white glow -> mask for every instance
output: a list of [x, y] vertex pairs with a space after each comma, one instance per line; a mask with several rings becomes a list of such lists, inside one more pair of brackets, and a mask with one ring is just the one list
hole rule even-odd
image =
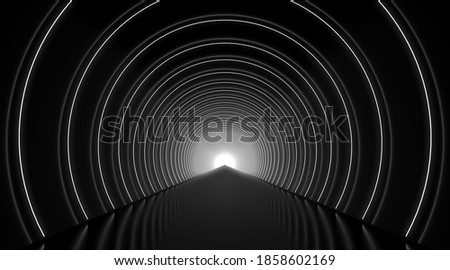
[[233, 168], [237, 167], [236, 166], [236, 163], [234, 158], [230, 155], [226, 154], [222, 154], [218, 156], [217, 156], [214, 161], [214, 168], [222, 167], [223, 166], [227, 166]]

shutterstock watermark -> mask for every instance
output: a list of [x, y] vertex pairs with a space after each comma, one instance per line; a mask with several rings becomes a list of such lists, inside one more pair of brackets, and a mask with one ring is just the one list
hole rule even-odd
[[300, 119], [293, 116], [275, 116], [271, 108], [267, 108], [258, 116], [235, 116], [221, 117], [212, 115], [204, 116], [198, 115], [195, 107], [183, 111], [179, 108], [175, 109], [172, 114], [158, 117], [152, 116], [140, 116], [132, 114], [131, 108], [124, 108], [121, 116], [108, 116], [102, 119], [100, 142], [107, 144], [122, 143], [166, 143], [170, 141], [175, 141], [180, 143], [191, 142], [197, 143], [203, 141], [211, 143], [216, 143], [224, 140], [231, 144], [236, 138], [237, 133], [239, 142], [248, 143], [254, 143], [261, 140], [271, 143], [297, 143], [302, 140], [307, 143], [330, 143], [334, 142], [349, 143], [348, 116], [342, 115], [334, 116], [333, 107], [326, 107], [324, 117], [310, 115]]

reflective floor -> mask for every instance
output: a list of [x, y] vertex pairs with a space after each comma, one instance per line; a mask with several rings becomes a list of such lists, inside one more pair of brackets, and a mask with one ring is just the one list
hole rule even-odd
[[191, 180], [144, 200], [88, 222], [27, 247], [33, 249], [422, 249], [425, 248], [402, 238], [316, 204], [254, 178], [226, 167], [223, 167]]

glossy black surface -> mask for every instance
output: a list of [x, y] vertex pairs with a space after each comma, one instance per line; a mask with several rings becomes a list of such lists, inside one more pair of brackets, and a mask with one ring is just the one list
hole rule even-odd
[[28, 248], [45, 249], [389, 249], [424, 248], [400, 237], [381, 230], [297, 196], [252, 177], [226, 167], [222, 167], [151, 197], [91, 221], [32, 245]]

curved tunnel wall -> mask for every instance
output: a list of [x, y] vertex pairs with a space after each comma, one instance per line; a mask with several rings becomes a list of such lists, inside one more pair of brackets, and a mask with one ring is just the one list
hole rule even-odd
[[[22, 243], [31, 242], [147, 197], [214, 169], [212, 160], [223, 152], [233, 156], [239, 170], [318, 203], [419, 242], [430, 242], [428, 234], [439, 220], [434, 211], [442, 195], [443, 141], [442, 113], [436, 84], [424, 50], [398, 5], [384, 1], [365, 5], [361, 3], [319, 4], [296, 2], [258, 4], [258, 8], [233, 2], [222, 5], [203, 4], [201, 8], [189, 9], [190, 3], [176, 3], [177, 10], [170, 1], [143, 2], [130, 6], [113, 6], [107, 13], [102, 6], [82, 2], [59, 2], [43, 11], [44, 18], [27, 50], [17, 76], [9, 108], [7, 141], [10, 195], [15, 206], [14, 217], [21, 226]], [[349, 15], [345, 5], [357, 6], [361, 13]], [[179, 126], [181, 137], [177, 138], [167, 127]], [[219, 141], [205, 131], [211, 131], [222, 136]], [[274, 120], [274, 124], [267, 126], [264, 120]]]

